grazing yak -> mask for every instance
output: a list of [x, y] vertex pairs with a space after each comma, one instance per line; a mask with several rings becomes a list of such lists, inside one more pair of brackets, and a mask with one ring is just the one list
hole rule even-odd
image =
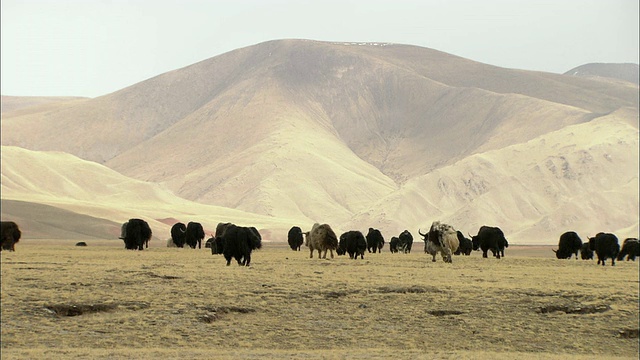
[[340, 237], [338, 247], [336, 251], [338, 255], [343, 255], [348, 252], [350, 259], [357, 259], [359, 255], [362, 260], [364, 258], [364, 254], [367, 249], [368, 244], [362, 232], [358, 231], [350, 231], [343, 233]]
[[255, 228], [237, 226], [233, 224], [228, 224], [222, 236], [223, 242], [223, 255], [226, 261], [226, 265], [229, 266], [232, 258], [234, 258], [240, 266], [250, 266], [252, 251], [262, 248], [261, 237]]
[[[332, 250], [336, 250], [338, 246], [338, 240], [335, 233], [328, 224], [321, 224], [315, 223], [310, 231], [302, 233], [305, 235], [305, 244], [310, 250], [310, 258], [313, 258], [314, 249], [318, 251], [318, 257], [326, 259], [327, 251], [330, 251], [331, 258], [335, 257]], [[321, 254], [323, 250], [325, 254]]]
[[398, 251], [399, 238], [397, 237], [392, 237], [389, 243], [390, 251], [392, 253], [397, 253]]
[[464, 255], [468, 256], [472, 253], [473, 247], [471, 239], [467, 238], [463, 235], [461, 231], [457, 231], [457, 235], [459, 243], [459, 247], [457, 251], [454, 252], [454, 255]]
[[590, 249], [589, 244], [590, 243], [587, 242], [583, 243], [580, 250], [581, 258], [583, 260], [593, 260], [594, 256], [594, 254], [593, 250]]
[[219, 223], [216, 227], [216, 231], [214, 236], [214, 240], [213, 240], [211, 249], [212, 255], [219, 254], [223, 254], [224, 250], [224, 242], [223, 238], [225, 234], [227, 229], [234, 224], [228, 223]]
[[20, 241], [21, 236], [21, 232], [18, 226], [15, 222], [11, 221], [2, 221], [0, 224], [0, 251], [4, 250], [15, 251], [15, 244]]
[[407, 230], [405, 230], [399, 235], [398, 240], [398, 245], [397, 247], [398, 251], [405, 253], [410, 253], [412, 248], [413, 241], [413, 237], [411, 233]]
[[385, 242], [383, 237], [381, 233], [378, 229], [369, 228], [367, 235], [366, 234], [367, 248], [368, 252], [372, 253], [380, 252], [383, 247]]
[[611, 258], [611, 265], [615, 267], [615, 261], [620, 251], [620, 247], [618, 239], [614, 234], [608, 233], [598, 233], [595, 237], [589, 238], [589, 248], [596, 253], [598, 260], [597, 265], [601, 264], [601, 262], [604, 267], [606, 259]]
[[87, 246], [87, 243], [85, 242], [78, 242], [74, 245], [76, 246], [85, 247]]
[[562, 234], [559, 239], [558, 250], [552, 250], [555, 252], [557, 259], [570, 259], [574, 253], [577, 261], [578, 255], [582, 247], [583, 243], [577, 233], [573, 231], [569, 231]]
[[170, 233], [171, 233], [171, 238], [176, 247], [181, 248], [183, 248], [185, 243], [186, 243], [186, 232], [187, 228], [185, 224], [181, 222], [178, 222], [172, 226]]
[[624, 257], [627, 256], [627, 261], [631, 260], [634, 261], [637, 256], [640, 256], [640, 247], [639, 242], [637, 238], [628, 238], [624, 240], [622, 248], [617, 256], [617, 260], [623, 260]]
[[201, 243], [205, 236], [204, 230], [201, 224], [197, 222], [188, 222], [185, 235], [185, 243], [194, 250], [197, 246], [201, 250]]
[[432, 261], [436, 262], [436, 253], [440, 251], [444, 262], [452, 263], [452, 254], [457, 251], [459, 247], [459, 242], [456, 230], [450, 225], [442, 223], [438, 221], [434, 221], [432, 224], [428, 233], [424, 234], [418, 230], [419, 234], [422, 236], [425, 243], [425, 251], [432, 255]]
[[125, 248], [131, 250], [143, 250], [144, 244], [148, 249], [148, 244], [152, 236], [152, 232], [147, 222], [141, 219], [130, 219], [129, 221], [124, 223], [122, 227], [121, 239], [123, 239], [125, 244]]
[[487, 253], [490, 249], [493, 255], [493, 256], [499, 259], [504, 256], [504, 248], [508, 247], [508, 243], [501, 229], [497, 227], [481, 226], [476, 236], [472, 236], [472, 242], [473, 250], [482, 250], [484, 259], [488, 257]]
[[292, 226], [288, 233], [288, 243], [291, 249], [295, 251], [301, 251], [301, 246], [303, 245], [304, 241], [304, 240], [301, 228], [297, 226]]

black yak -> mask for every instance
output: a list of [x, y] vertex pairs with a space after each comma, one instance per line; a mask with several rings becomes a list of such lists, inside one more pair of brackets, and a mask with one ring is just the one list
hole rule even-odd
[[229, 224], [226, 228], [222, 237], [223, 241], [223, 255], [226, 261], [226, 266], [230, 265], [231, 259], [234, 258], [240, 266], [250, 266], [251, 260], [251, 254], [253, 250], [259, 249], [262, 247], [261, 238], [254, 230], [248, 227], [242, 227], [231, 224]]
[[179, 223], [174, 224], [171, 229], [171, 236], [172, 240], [176, 247], [183, 248], [186, 241], [186, 229], [187, 229], [185, 224], [181, 222], [177, 222]]
[[624, 240], [622, 248], [617, 256], [617, 260], [623, 260], [624, 256], [627, 256], [627, 261], [631, 260], [634, 261], [637, 256], [640, 256], [640, 247], [639, 242], [637, 238], [628, 238]]
[[615, 261], [620, 251], [620, 247], [618, 239], [614, 234], [608, 233], [598, 233], [595, 237], [589, 238], [589, 248], [596, 253], [598, 260], [597, 265], [602, 264], [604, 267], [606, 259], [611, 258], [611, 265], [615, 267]]
[[473, 249], [473, 245], [471, 239], [465, 237], [461, 231], [457, 231], [457, 236], [459, 241], [459, 245], [458, 250], [453, 253], [456, 255], [464, 255], [469, 256], [471, 253]]
[[582, 247], [583, 243], [577, 233], [572, 231], [569, 231], [562, 234], [559, 239], [558, 250], [552, 250], [555, 252], [557, 259], [570, 259], [574, 253], [577, 261], [578, 255]]
[[22, 234], [18, 226], [15, 222], [11, 221], [2, 221], [0, 225], [0, 251], [4, 250], [15, 251], [15, 245], [20, 239]]
[[295, 251], [300, 251], [302, 246], [304, 242], [303, 235], [301, 228], [297, 226], [294, 226], [289, 230], [288, 235], [288, 243], [291, 249]]
[[484, 259], [488, 257], [487, 253], [490, 249], [493, 255], [493, 256], [499, 259], [504, 256], [504, 248], [508, 247], [508, 243], [501, 229], [495, 227], [485, 226], [481, 226], [476, 236], [472, 236], [472, 242], [473, 250], [482, 250]]
[[359, 255], [362, 260], [364, 258], [364, 254], [367, 249], [367, 242], [363, 234], [359, 231], [349, 231], [344, 233], [340, 236], [339, 243], [337, 250], [338, 255], [343, 255], [348, 252], [350, 259], [357, 259]]
[[143, 250], [145, 243], [148, 248], [148, 244], [152, 236], [152, 232], [147, 222], [141, 219], [131, 219], [123, 224], [122, 229], [121, 239], [123, 239], [125, 244], [125, 248], [131, 250]]
[[380, 252], [383, 247], [385, 242], [383, 237], [381, 233], [378, 229], [369, 228], [367, 235], [366, 234], [367, 248], [368, 252], [372, 253]]
[[185, 239], [185, 243], [194, 250], [197, 246], [200, 250], [202, 241], [205, 237], [205, 233], [203, 228], [201, 224], [197, 222], [189, 222], [186, 228]]

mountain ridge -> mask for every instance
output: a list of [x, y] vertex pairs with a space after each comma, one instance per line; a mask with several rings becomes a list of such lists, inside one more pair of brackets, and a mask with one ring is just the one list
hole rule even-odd
[[[520, 146], [575, 126], [597, 142], [605, 141], [589, 128], [601, 128], [601, 120], [617, 128], [621, 122], [632, 127], [623, 133], [627, 143], [615, 145], [626, 150], [638, 127], [638, 87], [561, 75], [495, 67], [434, 50], [407, 45], [353, 45], [301, 40], [278, 40], [243, 48], [155, 77], [104, 96], [44, 111], [2, 114], [2, 143], [36, 151], [62, 151], [105, 165], [126, 177], [160, 184], [187, 201], [220, 206], [266, 217], [331, 222], [341, 227], [381, 224], [392, 233], [405, 226], [427, 226], [418, 217], [446, 216], [466, 228], [473, 227], [493, 210], [480, 204], [476, 193], [459, 199], [454, 192], [437, 201], [443, 190], [432, 183], [449, 184], [444, 180], [417, 181], [462, 162]], [[542, 222], [540, 214], [530, 212], [505, 227], [530, 239], [533, 226]], [[471, 191], [480, 191], [491, 184], [465, 176]], [[540, 194], [518, 194], [515, 187], [508, 192], [516, 198], [536, 197]], [[572, 139], [567, 148], [584, 147], [582, 139]], [[618, 218], [621, 228], [633, 227], [632, 220]], [[636, 190], [619, 188], [633, 199], [638, 197]], [[626, 164], [637, 164], [637, 154], [630, 154]], [[552, 181], [546, 175], [535, 174], [539, 181]], [[516, 157], [530, 158], [525, 151], [511, 154]], [[501, 200], [514, 206], [530, 207], [526, 204]], [[521, 187], [520, 191], [530, 192], [544, 189]], [[591, 215], [581, 212], [580, 217], [594, 222]], [[391, 209], [384, 206], [385, 199], [395, 204]], [[569, 156], [556, 150], [553, 157]], [[499, 195], [486, 203], [496, 205]], [[471, 214], [474, 219], [462, 220], [464, 214]], [[582, 194], [590, 194], [589, 188], [581, 187]], [[158, 218], [172, 218], [167, 212]], [[413, 220], [401, 222], [403, 215]]]

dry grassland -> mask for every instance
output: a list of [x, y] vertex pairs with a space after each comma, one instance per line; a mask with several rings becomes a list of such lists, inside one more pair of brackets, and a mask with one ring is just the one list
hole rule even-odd
[[504, 259], [482, 259], [477, 251], [469, 257], [454, 257], [453, 264], [433, 263], [421, 250], [421, 242], [416, 243], [412, 254], [366, 254], [364, 260], [352, 260], [343, 256], [331, 260], [309, 259], [309, 251], [294, 252], [281, 244], [267, 244], [253, 255], [251, 267], [226, 266], [223, 258], [206, 250], [153, 247], [141, 252], [123, 250], [119, 242], [90, 243], [88, 247], [75, 247], [71, 241], [18, 243], [16, 253], [2, 252], [2, 358], [144, 359], [235, 358], [251, 359], [382, 358], [405, 359], [537, 359], [638, 358], [638, 262], [620, 262], [615, 266], [596, 266], [595, 261], [555, 260], [549, 248], [509, 248]]

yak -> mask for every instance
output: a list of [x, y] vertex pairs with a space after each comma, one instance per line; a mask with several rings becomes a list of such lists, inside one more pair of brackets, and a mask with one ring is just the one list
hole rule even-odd
[[288, 233], [288, 243], [290, 247], [293, 251], [300, 251], [302, 246], [304, 242], [303, 236], [301, 228], [297, 226], [292, 226]]
[[473, 249], [473, 245], [471, 239], [467, 238], [463, 235], [461, 231], [457, 231], [457, 235], [459, 243], [459, 247], [457, 251], [454, 252], [454, 255], [464, 255], [469, 256], [471, 253]]
[[224, 242], [223, 238], [225, 234], [227, 229], [234, 224], [228, 223], [219, 223], [216, 227], [216, 231], [213, 237], [214, 238], [212, 242], [211, 251], [212, 255], [219, 254], [224, 254]]
[[194, 250], [197, 246], [199, 250], [201, 247], [202, 241], [205, 237], [205, 233], [203, 228], [201, 224], [197, 222], [189, 222], [187, 225], [185, 235], [185, 243]]
[[172, 240], [176, 247], [183, 248], [185, 243], [186, 243], [186, 232], [187, 228], [185, 224], [181, 222], [178, 222], [172, 226], [171, 231], [170, 230]]
[[637, 238], [628, 238], [624, 240], [622, 248], [617, 256], [617, 260], [623, 260], [624, 257], [627, 256], [627, 261], [631, 260], [634, 261], [637, 256], [640, 256], [640, 247], [639, 242]]
[[143, 250], [144, 244], [148, 249], [148, 244], [152, 236], [152, 231], [149, 226], [147, 222], [141, 219], [130, 219], [129, 221], [124, 223], [122, 227], [121, 239], [123, 239], [125, 244], [125, 248], [131, 250]]
[[18, 226], [15, 222], [11, 221], [2, 221], [0, 224], [0, 251], [4, 250], [15, 251], [15, 245], [20, 239], [22, 234]]
[[362, 232], [354, 230], [343, 233], [340, 237], [338, 247], [336, 251], [338, 255], [343, 255], [348, 252], [350, 259], [357, 259], [359, 255], [362, 260], [364, 258], [364, 254], [367, 249], [368, 244]]
[[487, 253], [490, 249], [493, 255], [493, 256], [499, 259], [504, 256], [504, 248], [509, 246], [502, 230], [497, 227], [481, 226], [476, 236], [472, 236], [472, 241], [473, 251], [482, 250], [484, 259], [488, 257]]
[[593, 250], [590, 249], [589, 244], [590, 243], [587, 242], [583, 243], [580, 250], [581, 258], [583, 260], [593, 260], [594, 256], [594, 254]]
[[559, 239], [558, 250], [552, 250], [555, 252], [557, 259], [570, 259], [574, 253], [577, 261], [578, 255], [582, 247], [583, 242], [575, 231], [569, 231], [562, 234]]
[[441, 253], [444, 262], [452, 263], [452, 254], [457, 251], [459, 247], [459, 242], [456, 230], [450, 225], [442, 223], [439, 221], [434, 221], [432, 224], [428, 233], [424, 234], [418, 230], [419, 234], [422, 236], [425, 243], [425, 252], [430, 253], [433, 257], [432, 262], [436, 261], [435, 257], [437, 252]]
[[600, 232], [594, 238], [589, 238], [589, 248], [596, 253], [598, 260], [597, 265], [603, 264], [601, 265], [605, 266], [606, 259], [611, 258], [611, 265], [615, 267], [615, 261], [620, 251], [620, 247], [618, 238], [613, 234]]
[[372, 253], [380, 252], [383, 247], [385, 242], [383, 237], [381, 233], [378, 229], [369, 228], [368, 232], [366, 236], [367, 245], [367, 249], [369, 253], [374, 252]]
[[390, 252], [393, 253], [397, 253], [398, 251], [399, 238], [394, 236], [395, 237], [392, 237], [389, 243]]
[[[335, 257], [332, 250], [336, 250], [338, 246], [338, 240], [336, 235], [332, 228], [327, 224], [322, 224], [315, 223], [310, 231], [302, 233], [305, 235], [305, 244], [310, 250], [310, 258], [313, 258], [313, 252], [317, 249], [319, 258], [326, 258], [327, 252], [330, 251], [331, 258]], [[321, 254], [323, 250], [325, 254]]]
[[398, 240], [398, 245], [397, 247], [398, 251], [405, 253], [410, 253], [412, 248], [413, 241], [413, 237], [411, 233], [407, 230], [405, 230], [399, 235]]
[[226, 265], [229, 266], [232, 258], [235, 258], [239, 266], [250, 266], [251, 260], [251, 254], [253, 250], [259, 249], [262, 247], [261, 238], [255, 231], [248, 227], [243, 227], [230, 224], [226, 228], [222, 237], [223, 241], [223, 255], [226, 261]]

